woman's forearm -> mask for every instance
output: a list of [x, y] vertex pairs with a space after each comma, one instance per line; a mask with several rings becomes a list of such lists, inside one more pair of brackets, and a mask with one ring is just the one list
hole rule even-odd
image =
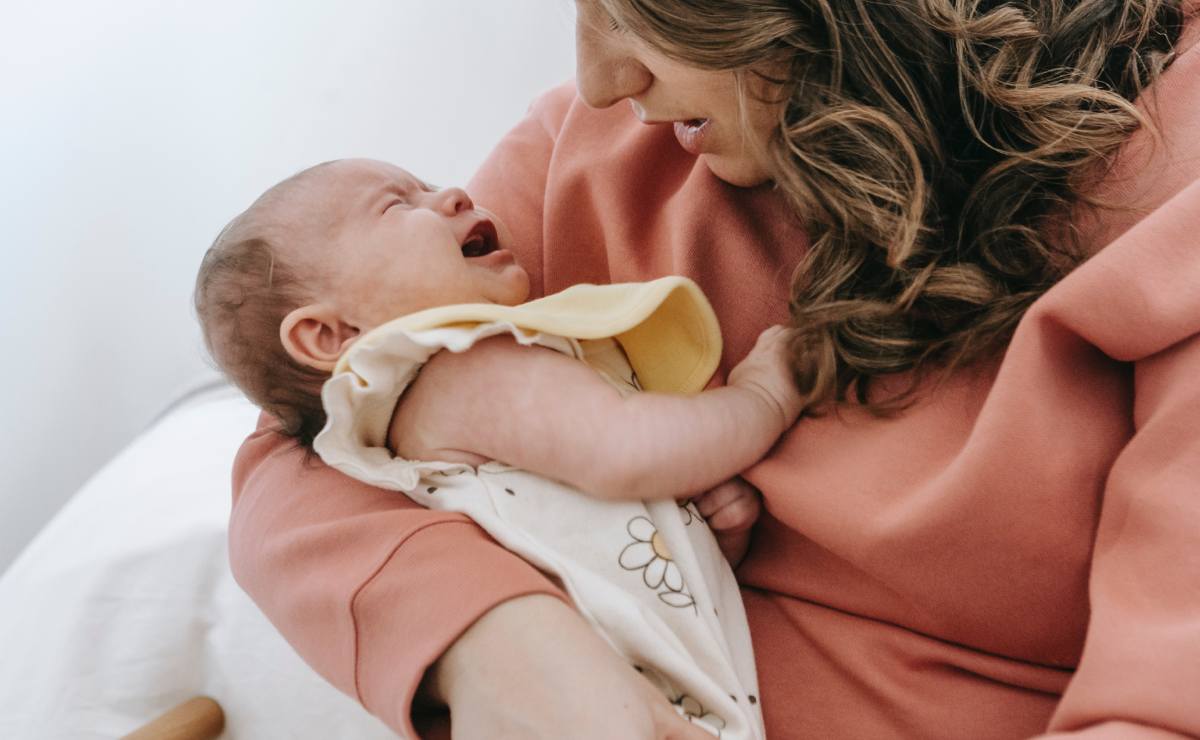
[[305, 660], [331, 683], [360, 701], [401, 735], [413, 736], [408, 702], [427, 670], [476, 618], [517, 595], [560, 593], [548, 578], [489, 538], [478, 526], [455, 513], [426, 510], [397, 492], [378, 489], [349, 478], [315, 460], [306, 460], [303, 451], [290, 440], [265, 428], [242, 445], [235, 465], [229, 535], [230, 566], [239, 584]]
[[458, 703], [469, 694], [487, 690], [489, 685], [511, 681], [514, 672], [522, 671], [531, 658], [540, 659], [536, 652], [530, 654], [527, 637], [532, 637], [532, 645], [543, 644], [547, 630], [558, 635], [580, 630], [592, 634], [581, 616], [559, 599], [546, 595], [534, 594], [511, 599], [498, 605], [482, 616], [461, 635], [429, 669], [421, 688], [422, 698], [434, 704], [448, 706]]
[[712, 737], [677, 714], [667, 700], [622, 658], [566, 603], [550, 596], [534, 595], [506, 600], [476, 621], [432, 666], [425, 680], [426, 696], [450, 707], [455, 738], [496, 738], [602, 740], [617, 737], [633, 740], [702, 740]]

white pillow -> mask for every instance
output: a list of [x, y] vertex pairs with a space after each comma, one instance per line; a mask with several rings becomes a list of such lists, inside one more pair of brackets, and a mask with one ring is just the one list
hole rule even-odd
[[176, 704], [200, 693], [213, 697], [225, 708], [228, 738], [394, 738], [392, 733], [353, 701], [323, 681], [299, 659], [231, 578], [227, 560], [226, 529], [229, 511], [231, 462], [238, 445], [255, 424], [258, 410], [229, 388], [201, 395], [168, 414], [95, 475], [29, 545], [0, 581], [0, 738], [113, 738], [128, 732]]

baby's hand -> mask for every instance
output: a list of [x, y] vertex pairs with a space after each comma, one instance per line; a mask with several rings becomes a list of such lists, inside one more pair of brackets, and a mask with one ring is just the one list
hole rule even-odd
[[795, 386], [788, 358], [787, 330], [784, 326], [775, 325], [762, 332], [750, 352], [728, 375], [727, 385], [754, 391], [779, 410], [782, 423], [781, 433], [794, 424], [803, 407], [803, 401]]
[[706, 520], [715, 537], [722, 552], [732, 565], [736, 567], [744, 557], [749, 547], [751, 529], [761, 513], [761, 495], [756, 489], [738, 476], [693, 499], [700, 513]]

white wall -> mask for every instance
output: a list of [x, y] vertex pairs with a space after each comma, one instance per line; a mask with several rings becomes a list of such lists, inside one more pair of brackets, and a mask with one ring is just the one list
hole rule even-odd
[[573, 64], [573, 3], [566, 0], [132, 0], [55, 0], [0, 5], [0, 344], [7, 352], [0, 374], [4, 424], [0, 439], [0, 571], [93, 471], [138, 433], [171, 399], [209, 377], [189, 300], [199, 258], [222, 225], [269, 185], [314, 162], [345, 156], [369, 156], [398, 162], [436, 184], [462, 183], [537, 93], [571, 76]]

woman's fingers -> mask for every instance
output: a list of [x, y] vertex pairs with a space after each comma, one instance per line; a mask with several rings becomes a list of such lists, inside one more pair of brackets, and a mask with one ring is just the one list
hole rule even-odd
[[724, 483], [694, 499], [697, 509], [706, 520], [715, 537], [722, 552], [730, 563], [736, 567], [745, 556], [749, 549], [751, 529], [761, 514], [761, 495], [756, 488], [738, 477]]
[[713, 740], [713, 735], [709, 733], [676, 714], [675, 719], [666, 729], [664, 733], [659, 736], [660, 740]]
[[646, 680], [642, 679], [647, 692], [646, 697], [647, 701], [651, 706], [656, 725], [655, 740], [712, 740], [713, 735], [690, 722], [684, 717]]
[[712, 529], [722, 531], [739, 531], [750, 527], [754, 522], [759, 512], [759, 500], [757, 494], [747, 493], [720, 502], [707, 513], [706, 518]]
[[740, 478], [734, 478], [697, 497], [695, 501], [698, 510], [715, 532], [734, 532], [749, 529], [757, 519], [761, 511], [760, 494], [755, 488]]
[[700, 514], [707, 519], [717, 511], [732, 501], [743, 495], [742, 488], [733, 481], [728, 481], [719, 485], [703, 494], [696, 496], [693, 500]]
[[753, 527], [761, 512], [761, 505], [757, 495], [746, 495], [733, 500], [720, 507], [707, 518], [710, 528], [717, 532], [726, 533], [734, 533], [746, 531]]

